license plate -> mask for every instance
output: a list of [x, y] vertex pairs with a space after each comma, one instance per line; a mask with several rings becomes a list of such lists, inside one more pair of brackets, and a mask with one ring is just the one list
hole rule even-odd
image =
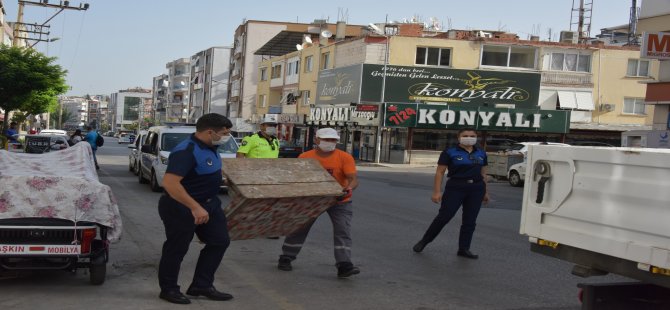
[[28, 245], [0, 244], [0, 255], [60, 255], [58, 256], [67, 255], [77, 255], [81, 254], [81, 245]]

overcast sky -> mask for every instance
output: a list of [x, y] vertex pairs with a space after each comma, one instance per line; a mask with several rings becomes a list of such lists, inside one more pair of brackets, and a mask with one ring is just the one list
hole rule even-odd
[[[458, 1], [450, 0], [411, 2], [346, 0], [334, 1], [332, 5], [319, 1], [287, 0], [258, 0], [236, 1], [208, 0], [90, 0], [88, 11], [65, 10], [49, 22], [51, 35], [61, 39], [51, 43], [40, 42], [36, 46], [41, 52], [58, 58], [57, 62], [68, 71], [67, 82], [73, 88], [67, 95], [107, 94], [131, 87], [151, 88], [152, 78], [166, 72], [165, 64], [175, 59], [189, 57], [197, 52], [212, 46], [232, 46], [234, 30], [246, 19], [309, 23], [315, 19], [329, 19], [330, 23], [338, 20], [338, 11], [346, 11], [349, 24], [366, 25], [371, 22], [383, 22], [388, 13], [389, 20], [409, 19], [414, 15], [427, 22], [432, 17], [440, 21], [444, 28], [503, 30], [517, 33], [524, 40], [531, 34], [539, 34], [544, 41], [550, 28], [553, 32], [555, 40], [561, 30], [569, 30], [573, 0], [482, 0]], [[591, 36], [598, 34], [601, 28], [626, 24], [629, 18], [630, 0], [594, 0]], [[55, 13], [56, 9], [26, 5], [23, 22], [41, 24]], [[17, 0], [4, 0], [8, 21], [16, 21]], [[78, 6], [82, 2], [70, 1], [70, 6]], [[50, 0], [54, 4], [60, 1]]]

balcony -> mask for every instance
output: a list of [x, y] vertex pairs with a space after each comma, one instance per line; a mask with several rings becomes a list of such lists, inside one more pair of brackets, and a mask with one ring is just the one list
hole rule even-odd
[[593, 87], [592, 77], [592, 73], [573, 72], [552, 71], [548, 72], [541, 72], [541, 84], [559, 85], [566, 86], [564, 85], [587, 87]]

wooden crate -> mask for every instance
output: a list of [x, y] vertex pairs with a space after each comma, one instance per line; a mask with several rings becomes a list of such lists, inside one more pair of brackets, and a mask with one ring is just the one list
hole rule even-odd
[[286, 236], [313, 220], [330, 207], [337, 203], [337, 199], [343, 194], [341, 185], [315, 160], [311, 159], [281, 158], [277, 159], [257, 159], [235, 158], [233, 159], [222, 159], [224, 175], [228, 181], [228, 187], [231, 202], [224, 210], [227, 217], [229, 232], [231, 240], [239, 240], [275, 236]]

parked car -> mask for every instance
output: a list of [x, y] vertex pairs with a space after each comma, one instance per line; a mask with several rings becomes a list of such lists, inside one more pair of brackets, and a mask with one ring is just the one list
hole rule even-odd
[[25, 153], [41, 154], [43, 153], [62, 150], [66, 149], [70, 146], [67, 141], [68, 137], [64, 135], [48, 134], [45, 135], [39, 134], [37, 135], [26, 135], [24, 144], [25, 148]]
[[513, 145], [511, 149], [506, 151], [509, 154], [524, 154], [524, 161], [513, 165], [509, 168], [507, 176], [509, 184], [512, 186], [517, 187], [523, 186], [527, 166], [525, 158], [528, 149], [528, 145], [538, 145], [543, 144], [561, 146], [570, 146], [569, 144], [550, 142], [523, 142]]
[[506, 153], [511, 154], [521, 154], [525, 155], [527, 151], [528, 147], [528, 145], [537, 145], [541, 144], [556, 145], [569, 146], [569, 144], [553, 142], [520, 142], [512, 145], [507, 149], [505, 151]]
[[122, 133], [119, 135], [118, 142], [119, 144], [126, 143], [132, 143], [130, 139], [130, 134], [126, 133]]
[[135, 142], [136, 136], [135, 134], [130, 134], [129, 137], [130, 142], [128, 143], [133, 144]]
[[138, 138], [132, 143], [127, 146], [131, 149], [129, 156], [129, 171], [133, 172], [135, 175], [139, 175], [140, 159], [140, 148], [143, 143], [147, 135], [147, 131], [140, 131]]
[[[158, 126], [149, 128], [147, 135], [141, 145], [139, 155], [140, 156], [138, 177], [139, 183], [143, 184], [149, 182], [152, 190], [156, 192], [162, 191], [163, 179], [167, 168], [168, 160], [171, 150], [185, 139], [195, 132], [196, 128], [192, 125], [177, 125], [173, 126]], [[230, 139], [226, 144], [219, 146], [218, 150], [222, 158], [235, 158], [239, 146], [234, 139]]]
[[487, 140], [486, 138], [486, 144], [485, 151], [488, 152], [495, 152], [504, 151], [511, 148], [513, 145], [518, 143], [519, 142], [513, 140], [507, 139], [492, 138], [488, 138]]
[[303, 148], [287, 141], [281, 140], [280, 143], [279, 154], [279, 158], [296, 158], [303, 152]]
[[163, 179], [167, 166], [169, 154], [173, 148], [196, 131], [196, 127], [191, 125], [170, 125], [166, 126], [155, 126], [148, 129], [147, 135], [140, 147], [139, 158], [140, 156], [138, 177], [139, 183], [143, 184], [150, 183], [151, 190], [157, 192], [162, 191], [162, 185]]
[[39, 135], [61, 135], [66, 136], [68, 135], [66, 131], [65, 130], [51, 129], [44, 129], [39, 132]]

